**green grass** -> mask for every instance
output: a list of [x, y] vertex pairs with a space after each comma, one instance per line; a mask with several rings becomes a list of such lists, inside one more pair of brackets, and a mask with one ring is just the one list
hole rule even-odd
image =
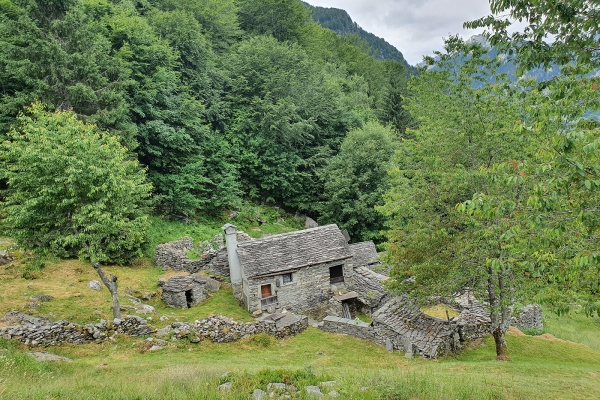
[[574, 342], [583, 344], [597, 351], [600, 351], [600, 319], [598, 316], [592, 317], [588, 317], [581, 311], [576, 310], [566, 315], [559, 316], [556, 314], [548, 311], [544, 311], [544, 331], [551, 333], [558, 338]]
[[[94, 344], [53, 348], [47, 350], [76, 360], [71, 364], [40, 363], [25, 358], [23, 347], [0, 341], [0, 346], [10, 349], [0, 354], [0, 397], [14, 399], [77, 399], [81, 398], [120, 399], [247, 399], [255, 388], [265, 389], [270, 380], [295, 384], [298, 388], [328, 380], [334, 380], [338, 383], [333, 388], [345, 399], [579, 399], [600, 398], [600, 353], [580, 345], [549, 341], [533, 337], [508, 337], [512, 362], [495, 362], [493, 340], [487, 338], [481, 345], [458, 356], [439, 360], [407, 359], [400, 353], [388, 353], [383, 346], [341, 335], [330, 334], [311, 328], [301, 335], [281, 341], [270, 341], [267, 345], [252, 339], [226, 344], [176, 342], [176, 347], [154, 352], [141, 352], [136, 338], [120, 338], [114, 349], [114, 343]], [[225, 381], [233, 382], [233, 390], [230, 394], [218, 393], [217, 386]], [[225, 372], [232, 372], [227, 378], [221, 378]]]
[[[226, 214], [214, 216], [205, 216], [199, 217], [187, 223], [164, 217], [150, 217], [151, 224], [148, 234], [148, 243], [144, 249], [145, 256], [153, 258], [156, 245], [173, 241], [185, 236], [193, 237], [195, 246], [203, 241], [212, 239], [216, 235], [223, 232], [221, 227], [227, 223], [231, 223], [254, 238], [302, 229], [304, 228], [303, 223], [281, 209], [272, 207], [261, 206], [245, 203], [237, 214], [231, 218]], [[259, 220], [267, 222], [262, 224]]]

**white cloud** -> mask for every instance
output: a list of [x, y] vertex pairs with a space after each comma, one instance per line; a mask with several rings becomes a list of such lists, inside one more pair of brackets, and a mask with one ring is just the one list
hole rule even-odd
[[431, 55], [434, 50], [441, 50], [443, 46], [443, 37], [447, 37], [452, 34], [461, 34], [465, 39], [482, 31], [465, 30], [462, 26], [464, 22], [476, 19], [490, 14], [489, 3], [485, 0], [423, 0], [419, 1], [405, 0], [307, 0], [311, 4], [317, 6], [338, 8], [346, 10], [354, 21], [365, 30], [383, 38], [401, 51], [409, 63], [413, 65], [419, 63], [424, 55]]

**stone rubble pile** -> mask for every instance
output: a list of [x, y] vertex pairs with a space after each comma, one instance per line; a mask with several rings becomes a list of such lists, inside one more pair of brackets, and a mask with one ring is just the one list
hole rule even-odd
[[67, 343], [78, 344], [108, 340], [118, 334], [122, 334], [130, 336], [143, 336], [152, 334], [155, 330], [142, 318], [135, 316], [129, 316], [109, 322], [102, 319], [98, 324], [79, 325], [68, 321], [53, 321], [47, 318], [37, 318], [13, 311], [6, 315], [3, 321], [17, 324], [14, 326], [10, 326], [0, 329], [0, 336], [6, 340], [17, 340], [27, 345], [34, 346], [54, 346]]
[[3, 265], [7, 264], [13, 261], [15, 259], [9, 255], [8, 252], [9, 251], [0, 251], [0, 266]]
[[258, 334], [265, 333], [274, 337], [280, 339], [298, 334], [304, 331], [308, 326], [308, 318], [304, 316], [291, 314], [276, 314], [270, 315], [256, 322], [238, 322], [233, 319], [222, 316], [213, 316], [198, 320], [193, 323], [176, 322], [165, 328], [159, 330], [156, 334], [160, 337], [165, 337], [169, 335], [176, 339], [188, 339], [192, 342], [196, 343], [202, 340], [208, 340], [218, 343], [223, 343], [232, 342]]

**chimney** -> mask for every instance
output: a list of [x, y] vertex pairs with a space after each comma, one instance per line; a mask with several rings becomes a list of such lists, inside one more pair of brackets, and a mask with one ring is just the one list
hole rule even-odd
[[230, 279], [232, 284], [238, 284], [242, 282], [242, 277], [241, 266], [238, 258], [237, 249], [237, 233], [236, 226], [231, 224], [227, 224], [222, 227], [224, 231], [226, 236], [226, 246], [227, 250], [230, 273]]

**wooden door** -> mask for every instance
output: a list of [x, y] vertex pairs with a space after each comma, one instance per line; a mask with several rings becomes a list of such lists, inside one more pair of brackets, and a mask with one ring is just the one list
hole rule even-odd
[[267, 285], [262, 285], [261, 288], [261, 296], [262, 298], [271, 297], [272, 295], [271, 289], [271, 285], [269, 284]]

